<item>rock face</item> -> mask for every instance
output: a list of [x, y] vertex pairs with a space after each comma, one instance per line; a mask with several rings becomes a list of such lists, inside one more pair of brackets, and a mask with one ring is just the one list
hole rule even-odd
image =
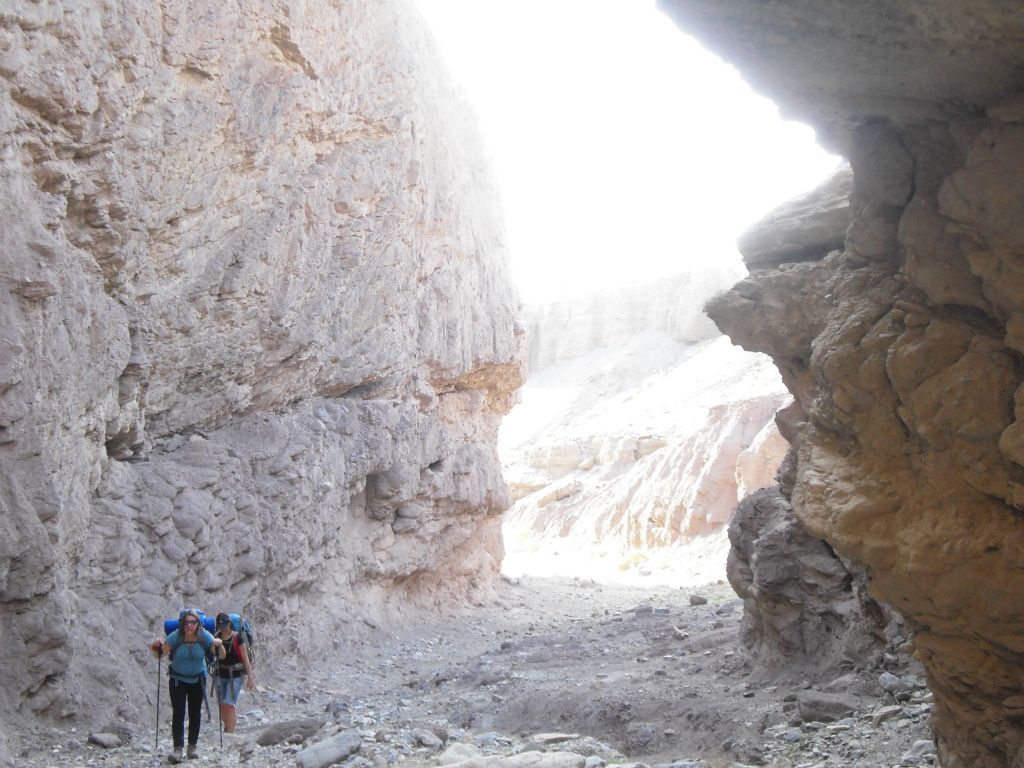
[[824, 183], [807, 194], [779, 206], [740, 236], [738, 247], [745, 262], [752, 271], [774, 267], [783, 261], [816, 260], [833, 250], [842, 248], [851, 218], [850, 203], [853, 181], [852, 170], [845, 163]]
[[[386, 594], [428, 601], [486, 585], [501, 558], [498, 515], [509, 502], [494, 449], [497, 424], [522, 376], [498, 207], [467, 112], [450, 89], [414, 14], [402, 0], [313, 5], [171, 2], [13, 4], [0, 15], [0, 493], [0, 719], [9, 724], [15, 712], [86, 716], [84, 690], [94, 712], [106, 693], [136, 713], [148, 710], [140, 676], [152, 662], [142, 649], [147, 635], [183, 605], [240, 610], [279, 628], [300, 615], [312, 638], [384, 608]], [[283, 634], [263, 634], [270, 655]]]
[[787, 397], [768, 359], [739, 352], [722, 337], [708, 338], [708, 326], [695, 320], [702, 302], [741, 268], [722, 264], [719, 274], [684, 275], [649, 286], [551, 306], [524, 308], [524, 324], [534, 368], [517, 405], [503, 423], [499, 447], [515, 503], [504, 522], [508, 569], [542, 574], [591, 575], [620, 578], [654, 574], [667, 580], [704, 582], [722, 577], [727, 545], [726, 528], [740, 497], [750, 490], [770, 485], [786, 447], [771, 418]]
[[890, 4], [661, 0], [678, 22], [728, 58], [794, 115], [812, 122], [831, 145], [848, 157], [855, 176], [845, 248], [818, 261], [781, 267], [742, 282], [708, 308], [716, 321], [738, 344], [772, 355], [797, 403], [781, 422], [798, 455], [792, 501], [795, 515], [842, 556], [870, 570], [872, 593], [898, 609], [916, 629], [916, 652], [928, 670], [942, 765], [999, 768], [1024, 762], [1020, 693], [1024, 680], [1024, 386], [1024, 134], [1024, 20], [1017, 5], [998, 2]]

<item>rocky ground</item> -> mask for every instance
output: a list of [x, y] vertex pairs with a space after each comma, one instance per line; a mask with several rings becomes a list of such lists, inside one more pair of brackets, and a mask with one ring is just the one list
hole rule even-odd
[[[458, 768], [598, 768], [606, 763], [672, 764], [675, 768], [735, 768], [751, 765], [793, 768], [924, 766], [934, 762], [930, 733], [930, 696], [912, 662], [889, 653], [834, 672], [833, 679], [809, 679], [794, 668], [770, 676], [755, 671], [737, 642], [741, 603], [724, 582], [698, 589], [660, 588], [655, 591], [576, 580], [525, 579], [502, 582], [495, 604], [465, 607], [457, 616], [427, 617], [366, 639], [339, 640], [336, 662], [321, 670], [286, 660], [260, 670], [260, 690], [241, 697], [238, 733], [220, 739], [216, 719], [204, 725], [200, 758], [189, 765], [319, 767], [342, 761], [351, 768], [461, 764]], [[95, 733], [41, 726], [13, 745], [18, 766], [150, 766], [165, 763], [169, 744], [169, 706], [161, 701], [160, 745], [153, 754], [153, 713], [141, 715], [141, 725], [111, 725]]]

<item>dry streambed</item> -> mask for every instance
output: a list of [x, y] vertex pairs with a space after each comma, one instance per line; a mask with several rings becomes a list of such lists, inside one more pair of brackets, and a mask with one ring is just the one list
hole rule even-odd
[[[930, 733], [930, 695], [906, 661], [893, 654], [866, 661], [860, 669], [836, 670], [833, 679], [809, 679], [796, 668], [757, 676], [736, 640], [743, 608], [726, 584], [696, 590], [707, 602], [695, 598], [692, 590], [611, 586], [582, 581], [527, 579], [503, 584], [496, 603], [443, 618], [420, 617], [372, 638], [341, 643], [336, 660], [322, 668], [280, 666], [281, 680], [253, 695], [243, 694], [238, 733], [219, 738], [216, 721], [204, 725], [200, 759], [189, 764], [317, 767], [338, 763], [354, 768], [456, 765], [460, 768], [598, 768], [606, 763], [717, 767], [759, 765], [787, 768], [924, 765], [934, 762]], [[161, 745], [154, 755], [152, 724], [109, 727], [104, 748], [74, 730], [42, 729], [24, 739], [17, 762], [25, 766], [151, 766], [165, 761], [169, 728], [162, 706]]]

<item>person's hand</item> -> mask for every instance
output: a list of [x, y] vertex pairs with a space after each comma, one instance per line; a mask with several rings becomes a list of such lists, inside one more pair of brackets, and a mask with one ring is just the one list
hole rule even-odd
[[220, 648], [223, 644], [221, 638], [217, 637], [215, 637], [212, 644], [216, 648]]
[[246, 676], [246, 690], [251, 691], [255, 689], [255, 683], [252, 676]]
[[157, 638], [150, 644], [150, 648], [155, 655], [159, 657], [161, 655], [163, 646], [163, 642], [161, 639]]

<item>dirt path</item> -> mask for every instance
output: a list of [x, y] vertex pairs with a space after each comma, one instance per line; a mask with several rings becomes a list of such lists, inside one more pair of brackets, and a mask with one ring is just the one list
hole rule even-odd
[[[895, 669], [901, 703], [878, 687], [880, 668], [847, 673], [834, 684], [783, 676], [755, 685], [737, 637], [743, 607], [725, 583], [698, 590], [612, 586], [577, 580], [525, 579], [501, 585], [497, 603], [452, 617], [425, 619], [372, 639], [339, 644], [337, 663], [324, 670], [301, 669], [254, 695], [243, 694], [238, 731], [219, 747], [216, 721], [204, 724], [200, 764], [267, 766], [296, 764], [294, 753], [339, 731], [359, 731], [363, 745], [351, 760], [352, 768], [385, 768], [391, 764], [433, 765], [441, 741], [471, 743], [495, 755], [556, 748], [607, 761], [719, 766], [768, 765], [784, 768], [839, 766], [896, 766], [916, 742], [928, 739], [929, 695], [906, 669]], [[48, 729], [33, 735], [22, 745], [18, 765], [150, 766], [163, 761], [170, 729], [164, 712], [160, 754], [152, 756], [152, 725], [136, 728], [131, 744], [108, 750], [86, 743], [86, 735]], [[269, 726], [306, 717], [311, 723], [284, 727], [275, 744], [263, 747], [254, 743]], [[902, 764], [927, 764], [929, 751], [919, 746], [920, 756]], [[848, 702], [859, 714], [843, 719], [839, 711]], [[692, 594], [706, 596], [707, 604], [691, 605]], [[578, 738], [536, 735], [557, 732]]]

